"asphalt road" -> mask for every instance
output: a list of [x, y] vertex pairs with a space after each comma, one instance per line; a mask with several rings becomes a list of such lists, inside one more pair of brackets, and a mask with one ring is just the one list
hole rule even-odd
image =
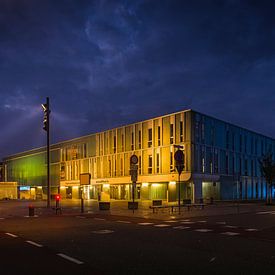
[[254, 213], [190, 218], [186, 219], [180, 216], [172, 216], [166, 220], [147, 219], [132, 217], [96, 214], [51, 216], [25, 217], [7, 217], [0, 220], [0, 254], [6, 274], [65, 274], [226, 274], [275, 274], [275, 211], [259, 211]]

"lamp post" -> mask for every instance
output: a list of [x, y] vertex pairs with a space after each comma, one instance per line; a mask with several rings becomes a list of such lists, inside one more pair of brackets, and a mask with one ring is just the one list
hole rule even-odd
[[50, 137], [49, 139], [50, 131], [50, 110], [49, 97], [46, 98], [46, 103], [41, 105], [44, 112], [43, 124], [43, 128], [47, 133], [47, 208], [50, 208], [50, 199], [51, 194], [50, 189]]

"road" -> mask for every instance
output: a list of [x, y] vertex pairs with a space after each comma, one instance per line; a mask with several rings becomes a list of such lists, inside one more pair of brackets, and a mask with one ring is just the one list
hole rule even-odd
[[186, 218], [175, 215], [166, 220], [146, 219], [137, 217], [93, 214], [77, 214], [67, 215], [28, 217], [8, 217], [0, 219], [0, 227], [1, 263], [3, 262], [7, 274], [25, 274], [26, 270], [30, 274], [58, 274], [62, 273], [73, 274], [181, 274], [275, 274], [275, 211], [259, 211], [252, 213]]

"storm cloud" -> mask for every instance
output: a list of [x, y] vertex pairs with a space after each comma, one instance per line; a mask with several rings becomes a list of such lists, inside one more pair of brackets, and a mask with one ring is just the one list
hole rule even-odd
[[191, 108], [199, 111], [273, 137], [275, 136], [275, 98], [274, 83], [275, 59], [274, 55], [275, 43], [275, 18], [272, 13], [275, 6], [272, 1], [145, 1], [130, 1], [42, 0], [0, 0], [0, 123], [1, 127], [0, 150], [0, 158], [14, 153], [45, 145], [45, 135], [42, 128], [43, 113], [40, 104], [44, 103], [46, 96], [50, 96], [52, 113], [52, 143], [164, 114]]

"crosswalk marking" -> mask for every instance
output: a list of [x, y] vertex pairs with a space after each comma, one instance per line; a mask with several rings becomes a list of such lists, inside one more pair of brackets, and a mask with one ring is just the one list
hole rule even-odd
[[193, 230], [195, 231], [204, 233], [214, 231], [211, 229], [195, 229], [197, 230]]
[[158, 224], [153, 226], [157, 227], [170, 227], [172, 225], [166, 224]]
[[42, 247], [44, 246], [35, 242], [31, 241], [27, 240], [29, 241], [25, 241], [28, 243], [37, 247]]
[[71, 257], [61, 253], [58, 253], [57, 255], [65, 259], [75, 263], [78, 264], [83, 264], [83, 262]]
[[238, 226], [226, 225], [223, 227], [230, 228], [238, 228]]
[[240, 233], [234, 232], [224, 232], [220, 234], [231, 236], [235, 236], [240, 235]]
[[142, 223], [138, 223], [138, 225], [142, 225], [145, 226], [149, 225], [153, 225], [153, 223], [148, 222], [144, 222]]
[[181, 224], [194, 224], [196, 222], [187, 221], [183, 221], [185, 222], [181, 222]]
[[103, 229], [104, 230], [100, 230], [92, 231], [92, 233], [97, 234], [109, 234], [115, 232], [113, 230]]
[[245, 231], [252, 232], [258, 231], [258, 229], [252, 228], [248, 228], [246, 229], [245, 230]]
[[122, 220], [118, 220], [115, 222], [121, 223], [130, 224], [132, 222], [128, 221]]
[[177, 226], [172, 228], [182, 230], [186, 229], [190, 229], [190, 227], [184, 226]]
[[7, 235], [14, 238], [17, 238], [18, 236], [14, 234], [10, 233], [4, 233]]

